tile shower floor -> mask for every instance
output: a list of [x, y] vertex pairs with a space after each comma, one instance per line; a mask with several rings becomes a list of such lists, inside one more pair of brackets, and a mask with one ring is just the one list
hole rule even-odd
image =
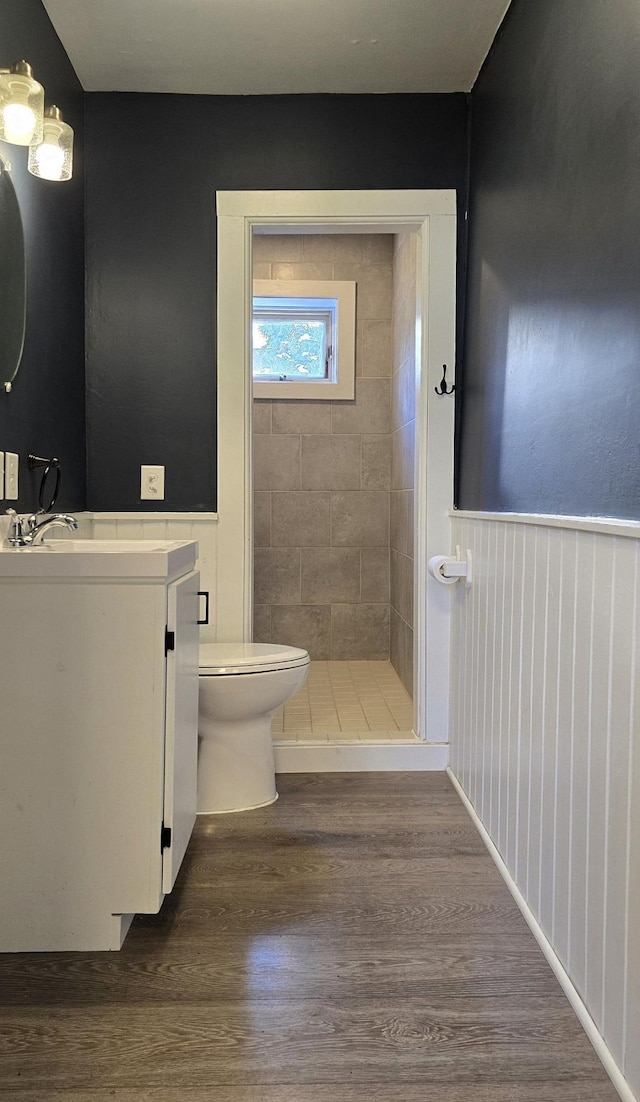
[[274, 715], [271, 734], [276, 742], [321, 741], [335, 742], [417, 740], [412, 730], [413, 706], [411, 699], [389, 661], [312, 661], [306, 685]]

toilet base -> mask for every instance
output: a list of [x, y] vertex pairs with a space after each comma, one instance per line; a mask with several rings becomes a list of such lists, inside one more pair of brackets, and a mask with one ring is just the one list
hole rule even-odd
[[201, 713], [199, 723], [198, 778], [197, 814], [218, 814], [252, 810], [274, 803], [278, 796], [275, 784], [275, 769], [271, 728], [271, 713], [248, 720], [217, 720]]

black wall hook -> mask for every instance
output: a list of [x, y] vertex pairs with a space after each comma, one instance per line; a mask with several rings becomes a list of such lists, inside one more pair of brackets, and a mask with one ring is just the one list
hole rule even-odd
[[455, 391], [455, 384], [448, 388], [446, 382], [446, 375], [447, 365], [443, 363], [443, 375], [441, 383], [439, 389], [437, 386], [434, 388], [436, 393], [438, 396], [449, 395]]

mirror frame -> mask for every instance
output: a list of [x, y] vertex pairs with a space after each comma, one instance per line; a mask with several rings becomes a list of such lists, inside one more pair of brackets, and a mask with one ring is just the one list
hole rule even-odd
[[[5, 272], [0, 272], [0, 279], [15, 281], [15, 288], [11, 287], [11, 292], [4, 291], [8, 300], [12, 293], [16, 295], [17, 308], [13, 310], [13, 318], [3, 318], [0, 312], [0, 350], [7, 348], [10, 354], [5, 364], [0, 364], [0, 375], [4, 392], [10, 392], [20, 366], [24, 349], [26, 328], [26, 286], [27, 282], [24, 231], [19, 203], [11, 175], [11, 164], [0, 150], [0, 189], [6, 192], [0, 203], [0, 218], [5, 214], [8, 219], [13, 219], [9, 224], [10, 232], [15, 239], [13, 251], [4, 257]], [[11, 234], [1, 233], [0, 238], [7, 241]], [[22, 288], [22, 303], [18, 303], [19, 289]], [[0, 304], [2, 300], [2, 292], [0, 288]]]

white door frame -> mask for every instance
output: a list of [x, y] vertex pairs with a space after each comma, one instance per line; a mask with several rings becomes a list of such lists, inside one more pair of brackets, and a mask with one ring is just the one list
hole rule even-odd
[[217, 192], [218, 237], [218, 498], [216, 638], [237, 641], [251, 639], [253, 587], [252, 525], [252, 410], [250, 345], [252, 290], [252, 231], [270, 228], [275, 232], [418, 232], [418, 297], [416, 407], [414, 663], [415, 732], [427, 742], [443, 743], [448, 740], [450, 590], [426, 575], [429, 556], [449, 552], [451, 543], [449, 512], [453, 503], [454, 400], [434, 395], [446, 362], [449, 382], [454, 383], [455, 339], [456, 199], [454, 190], [406, 190], [398, 191], [343, 191]]

